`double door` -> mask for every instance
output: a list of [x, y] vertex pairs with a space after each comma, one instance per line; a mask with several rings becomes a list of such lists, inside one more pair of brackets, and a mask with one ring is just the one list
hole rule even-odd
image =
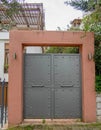
[[80, 55], [78, 54], [25, 54], [24, 57], [24, 118], [31, 119], [31, 118], [42, 119], [55, 119], [62, 118], [60, 119], [67, 118], [81, 118], [81, 83], [80, 64]]

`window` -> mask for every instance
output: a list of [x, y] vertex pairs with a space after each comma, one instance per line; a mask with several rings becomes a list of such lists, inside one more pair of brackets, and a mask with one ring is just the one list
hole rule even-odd
[[4, 66], [4, 73], [8, 73], [9, 61], [9, 44], [7, 43], [5, 43], [5, 53]]

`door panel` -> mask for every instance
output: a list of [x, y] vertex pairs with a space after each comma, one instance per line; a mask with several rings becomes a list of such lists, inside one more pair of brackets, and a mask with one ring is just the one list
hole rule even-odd
[[50, 101], [50, 89], [48, 88], [25, 88], [25, 94], [24, 92], [25, 97], [24, 98], [26, 99], [24, 103], [25, 104], [24, 109], [24, 117], [28, 119], [29, 118], [44, 118], [42, 119], [46, 118], [50, 118], [50, 104], [51, 106]]
[[78, 54], [78, 56], [72, 55], [55, 55], [54, 58], [54, 81], [55, 87], [60, 87], [62, 84], [62, 86], [64, 85], [68, 85], [66, 86], [71, 85], [69, 86], [73, 85], [73, 87], [80, 87], [80, 58]]
[[55, 118], [80, 118], [81, 116], [81, 105], [80, 107], [81, 102], [80, 97], [79, 88], [75, 88], [71, 87], [73, 88], [69, 87], [71, 88], [59, 88], [61, 89], [57, 88], [55, 91]]
[[25, 68], [24, 73], [25, 71], [24, 76], [25, 74], [25, 79], [24, 79], [26, 87], [29, 85], [27, 84], [36, 85], [44, 85], [45, 87], [49, 87], [46, 85], [50, 85], [51, 83], [51, 66], [50, 68], [51, 64], [51, 59], [50, 55], [37, 55], [27, 54], [25, 55], [26, 59], [25, 57], [25, 61], [24, 65], [25, 63]]
[[25, 54], [24, 59], [24, 66], [25, 64], [24, 71], [24, 118], [74, 118], [80, 118], [81, 116], [81, 86], [80, 59], [80, 55], [78, 54], [44, 54]]
[[51, 93], [50, 89], [51, 87], [51, 59], [50, 55], [41, 55], [25, 54], [25, 58], [24, 62], [25, 66], [24, 71], [24, 118], [50, 118], [50, 109], [51, 99], [50, 101], [51, 95], [50, 97]]
[[71, 66], [71, 61], [67, 60], [70, 58], [66, 56], [63, 56], [59, 55], [61, 56], [55, 55], [54, 58], [54, 80], [55, 84], [54, 82], [55, 86], [56, 87], [60, 87], [60, 85], [71, 84], [72, 80], [71, 73], [70, 73], [72, 69]]
[[80, 56], [78, 55], [55, 55], [54, 58], [54, 79], [55, 97], [55, 118], [80, 118], [81, 116], [81, 97], [81, 90], [80, 85], [81, 87], [80, 80]]

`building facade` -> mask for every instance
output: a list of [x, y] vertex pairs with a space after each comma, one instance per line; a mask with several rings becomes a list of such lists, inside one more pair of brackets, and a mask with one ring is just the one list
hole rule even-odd
[[8, 48], [7, 43], [9, 46], [9, 32], [0, 32], [0, 74], [1, 82], [5, 77], [5, 81], [8, 82], [8, 74], [6, 70], [4, 69], [9, 67], [8, 66], [7, 64], [9, 63], [7, 63], [8, 61], [8, 55], [9, 55], [7, 51], [8, 51]]
[[[5, 79], [6, 82], [8, 82], [8, 75], [9, 61], [9, 32], [7, 31], [3, 31], [1, 32], [0, 33], [0, 75], [1, 81]], [[30, 47], [26, 47], [24, 53], [42, 53], [42, 49], [43, 51], [42, 47], [38, 47], [37, 45], [37, 47], [33, 47], [29, 46]]]

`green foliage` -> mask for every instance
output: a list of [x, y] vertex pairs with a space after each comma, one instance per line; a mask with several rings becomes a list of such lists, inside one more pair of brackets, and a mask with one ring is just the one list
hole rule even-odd
[[4, 72], [7, 73], [8, 73], [8, 70], [9, 66], [10, 65], [6, 64], [4, 66]]
[[101, 128], [101, 123], [93, 123], [83, 124], [79, 122], [79, 125], [77, 122], [77, 124], [63, 125], [59, 125], [61, 124], [57, 125], [53, 124], [55, 125], [47, 125], [49, 124], [43, 125], [36, 125], [30, 126], [32, 125], [27, 126], [23, 126], [15, 127], [7, 130], [76, 130], [74, 129], [79, 130], [100, 130]]
[[71, 0], [68, 2], [69, 1], [65, 1], [66, 6], [67, 5], [70, 5], [76, 9], [86, 11], [88, 10], [88, 1], [82, 0]]
[[101, 35], [101, 8], [97, 9], [99, 10], [96, 10], [90, 14], [84, 17], [82, 21], [83, 21], [84, 29], [86, 31], [94, 31], [96, 35], [100, 35], [99, 34]]
[[14, 14], [19, 12], [19, 8], [21, 8], [20, 3], [21, 2], [25, 1], [23, 0], [0, 0], [0, 5], [4, 6], [6, 10], [5, 9], [5, 14], [6, 18], [10, 18], [12, 21], [7, 25], [6, 25], [1, 22], [3, 18], [2, 14], [0, 17], [0, 29], [2, 29], [9, 30], [12, 26], [13, 25], [15, 24], [13, 21], [12, 17]]
[[33, 130], [33, 126], [31, 125], [27, 125], [29, 126], [20, 126], [9, 128], [7, 129], [10, 130]]
[[64, 2], [68, 5], [72, 5], [71, 6], [78, 10], [81, 10], [85, 12], [89, 11], [88, 15], [85, 16], [82, 21], [83, 21], [83, 29], [85, 32], [89, 31], [94, 32], [95, 36], [95, 53], [94, 57], [96, 69], [96, 90], [97, 92], [101, 92], [101, 0], [70, 0], [70, 2], [66, 2], [68, 1]]
[[101, 94], [101, 75], [97, 75], [96, 78], [96, 92], [100, 92]]
[[96, 7], [95, 11], [88, 15], [83, 18], [84, 31], [89, 31], [94, 32], [95, 36], [95, 56], [94, 56], [96, 68], [96, 74], [99, 75], [97, 74], [101, 73], [101, 7], [97, 6], [97, 9]]
[[46, 51], [45, 53], [78, 53], [79, 51], [80, 50], [76, 47], [49, 47]]
[[6, 8], [6, 12], [5, 12], [7, 17], [13, 18], [12, 17], [12, 16], [14, 13], [18, 13], [19, 9], [20, 7], [21, 9], [20, 5], [19, 1], [20, 2], [24, 1], [22, 0], [17, 1], [19, 0], [1, 0], [0, 4], [1, 4]]
[[42, 124], [45, 124], [46, 122], [46, 120], [44, 118], [42, 121]]
[[96, 65], [96, 74], [101, 75], [101, 45], [97, 46], [99, 47], [95, 47], [95, 56], [94, 57]]
[[101, 0], [71, 0], [68, 2], [69, 1], [65, 1], [65, 4], [68, 5], [72, 6], [73, 7], [78, 10], [81, 10], [85, 12], [91, 11], [95, 10], [96, 6], [97, 5], [101, 6]]

